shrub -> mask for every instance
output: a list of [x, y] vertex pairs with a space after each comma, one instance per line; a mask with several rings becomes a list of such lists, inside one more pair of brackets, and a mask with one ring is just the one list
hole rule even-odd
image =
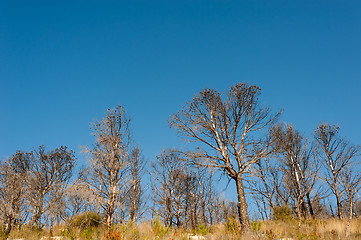
[[161, 221], [159, 217], [159, 215], [151, 220], [151, 228], [153, 232], [156, 236], [160, 236], [160, 237], [166, 234], [168, 230], [168, 229]]
[[229, 217], [225, 223], [224, 226], [225, 224], [225, 231], [232, 234], [236, 234], [240, 233], [240, 224], [237, 218], [235, 217], [231, 218]]
[[112, 230], [109, 230], [105, 237], [106, 240], [121, 240], [123, 239], [122, 236], [121, 230], [117, 229], [119, 230], [115, 229], [110, 229]]
[[199, 234], [203, 236], [208, 234], [210, 231], [209, 232], [209, 227], [207, 225], [200, 223], [199, 222], [198, 228], [193, 231], [195, 235], [196, 234]]
[[261, 221], [251, 221], [251, 226], [254, 232], [259, 232], [261, 229], [263, 222]]
[[99, 234], [99, 232], [96, 228], [92, 227], [88, 227], [88, 228], [82, 230], [79, 235], [82, 238], [88, 240], [99, 239], [100, 232]]
[[92, 227], [96, 227], [102, 224], [103, 216], [97, 213], [93, 212], [87, 212], [74, 216], [71, 220], [71, 221], [70, 225], [73, 227], [77, 227], [81, 229], [86, 229]]
[[273, 210], [273, 216], [274, 220], [288, 221], [289, 220], [293, 219], [292, 212], [289, 206], [288, 205], [284, 205], [282, 206], [274, 207]]

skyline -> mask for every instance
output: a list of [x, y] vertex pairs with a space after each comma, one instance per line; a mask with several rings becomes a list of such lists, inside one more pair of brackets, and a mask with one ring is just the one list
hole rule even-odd
[[88, 124], [102, 118], [108, 108], [113, 108], [120, 104], [124, 107], [132, 118], [131, 126], [135, 143], [141, 147], [146, 161], [154, 160], [156, 154], [169, 147], [183, 147], [184, 143], [168, 125], [167, 119], [202, 89], [210, 88], [223, 92], [236, 83], [247, 82], [262, 87], [261, 101], [270, 106], [274, 112], [284, 109], [280, 120], [295, 125], [296, 129], [310, 137], [319, 122], [340, 123], [342, 134], [354, 144], [360, 144], [361, 90], [361, 31], [359, 27], [361, 3], [354, 1], [305, 1], [293, 3], [278, 1], [263, 3], [256, 1], [229, 1], [225, 3], [216, 1], [174, 1], [134, 2], [126, 1], [101, 3], [97, 1], [86, 1], [49, 3], [45, 1], [31, 2], [10, 2], [3, 2], [0, 12], [0, 77], [1, 84], [0, 97], [1, 118], [0, 123], [0, 158], [4, 159], [19, 150], [29, 151], [43, 144], [49, 149], [65, 145], [75, 151], [81, 166], [86, 159], [78, 146], [90, 146], [94, 141]]

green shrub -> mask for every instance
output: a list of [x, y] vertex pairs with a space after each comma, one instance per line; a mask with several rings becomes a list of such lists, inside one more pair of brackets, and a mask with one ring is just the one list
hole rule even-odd
[[164, 225], [161, 221], [159, 217], [160, 216], [156, 216], [156, 217], [151, 219], [151, 228], [153, 232], [156, 236], [162, 237], [163, 236], [168, 232], [168, 227], [164, 226]]
[[194, 234], [203, 235], [203, 236], [208, 234], [210, 231], [208, 226], [204, 224], [200, 223], [198, 224], [198, 228], [193, 231]]
[[292, 212], [292, 211], [288, 205], [284, 205], [282, 206], [274, 207], [273, 210], [273, 219], [275, 220], [288, 221], [293, 219]]
[[95, 228], [93, 227], [89, 227], [87, 228], [82, 230], [79, 235], [82, 239], [91, 240], [95, 239], [99, 239], [100, 232]]
[[87, 229], [87, 228], [100, 226], [102, 224], [103, 216], [98, 213], [92, 212], [87, 212], [74, 216], [71, 220], [70, 226], [75, 227], [82, 229]]
[[251, 226], [254, 232], [259, 232], [261, 229], [263, 222], [261, 221], [253, 221], [252, 219], [251, 224]]
[[6, 234], [4, 229], [0, 226], [0, 239], [4, 240], [2, 239], [6, 240], [7, 239], [9, 234]]
[[232, 234], [239, 234], [240, 232], [240, 224], [237, 218], [235, 217], [231, 218], [229, 217], [225, 223], [225, 231]]

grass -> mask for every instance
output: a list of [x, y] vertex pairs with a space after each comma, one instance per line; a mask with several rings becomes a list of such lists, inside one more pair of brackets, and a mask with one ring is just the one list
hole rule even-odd
[[[150, 222], [120, 224], [113, 226], [110, 232], [107, 232], [105, 226], [101, 225], [92, 225], [86, 228], [81, 228], [78, 226], [67, 227], [62, 225], [54, 227], [53, 232], [53, 236], [64, 236], [64, 239], [91, 240], [96, 239], [118, 240], [135, 239], [143, 240], [160, 239], [184, 240], [193, 235], [203, 236], [207, 239], [227, 240], [240, 239], [255, 239], [266, 240], [288, 238], [302, 240], [310, 240], [323, 239], [328, 240], [345, 239], [345, 232], [347, 221], [335, 219], [313, 220], [310, 219], [303, 221], [300, 231], [298, 231], [298, 221], [294, 219], [285, 220], [251, 221], [252, 233], [247, 235], [241, 235], [238, 230], [239, 228], [238, 222], [233, 219], [229, 219], [226, 223], [209, 226], [200, 224], [198, 229], [189, 230], [181, 228], [165, 227], [159, 219], [155, 219]], [[20, 239], [35, 240], [39, 239], [43, 236], [49, 236], [49, 231], [45, 229], [28, 229], [24, 227], [20, 229], [16, 229], [12, 231], [8, 239]], [[361, 239], [361, 218], [359, 219], [353, 219], [349, 227], [349, 240]]]

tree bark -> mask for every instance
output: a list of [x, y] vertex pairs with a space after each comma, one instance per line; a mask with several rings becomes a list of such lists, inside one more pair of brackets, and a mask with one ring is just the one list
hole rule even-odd
[[307, 193], [307, 202], [310, 214], [313, 220], [314, 219], [315, 219], [313, 208], [310, 197], [310, 195], [311, 194]]
[[240, 174], [238, 174], [236, 179], [236, 183], [238, 198], [238, 204], [237, 204], [239, 219], [241, 225], [241, 229], [242, 233], [246, 233], [251, 231], [251, 228], [248, 215], [248, 206], [246, 202], [244, 190], [242, 175]]
[[336, 198], [337, 206], [337, 217], [340, 219], [342, 219], [342, 206], [340, 198], [340, 194], [339, 194], [337, 178], [336, 177], [334, 173], [334, 193]]

